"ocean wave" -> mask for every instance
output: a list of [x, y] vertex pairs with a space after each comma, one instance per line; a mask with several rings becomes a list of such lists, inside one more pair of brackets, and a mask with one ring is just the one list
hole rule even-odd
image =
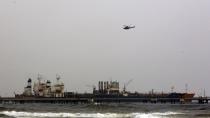
[[49, 112], [45, 113], [37, 112], [29, 112], [11, 111], [2, 111], [0, 114], [12, 117], [17, 117], [15, 118], [23, 117], [27, 117], [34, 118], [32, 117], [41, 118], [45, 117], [52, 118], [60, 117], [80, 118], [161, 118], [166, 117], [172, 115], [181, 114], [179, 113], [174, 112], [156, 113], [125, 113], [127, 114], [121, 113], [55, 113]]

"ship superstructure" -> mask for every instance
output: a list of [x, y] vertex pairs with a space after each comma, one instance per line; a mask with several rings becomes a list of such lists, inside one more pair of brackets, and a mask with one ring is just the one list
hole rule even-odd
[[27, 84], [27, 85], [24, 89], [23, 96], [32, 96], [33, 95], [32, 92], [32, 87], [31, 82], [32, 84], [32, 80], [33, 79], [29, 78]]
[[93, 90], [94, 94], [118, 94], [120, 92], [119, 83], [118, 81], [109, 81], [111, 82], [105, 81], [99, 81], [98, 84], [98, 90], [94, 89], [96, 90]]
[[39, 81], [35, 82], [34, 81], [33, 90], [32, 89], [32, 79], [30, 78], [28, 79], [28, 83], [26, 87], [25, 86], [23, 94], [19, 95], [16, 95], [16, 97], [64, 97], [64, 83], [60, 81], [60, 76], [57, 75], [56, 78], [56, 83], [53, 85], [51, 85], [51, 81], [49, 80], [46, 81], [46, 82], [42, 80], [41, 76], [38, 76], [37, 80]]

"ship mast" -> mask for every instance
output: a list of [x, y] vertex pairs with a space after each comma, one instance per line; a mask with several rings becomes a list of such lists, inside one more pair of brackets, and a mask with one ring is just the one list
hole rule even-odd
[[188, 84], [185, 84], [185, 92], [188, 93]]

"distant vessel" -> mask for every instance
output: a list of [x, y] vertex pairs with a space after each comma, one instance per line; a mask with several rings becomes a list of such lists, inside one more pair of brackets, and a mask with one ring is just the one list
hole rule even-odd
[[167, 93], [163, 93], [165, 92], [158, 93], [153, 90], [148, 93], [130, 92], [126, 91], [126, 89], [125, 84], [122, 91], [120, 91], [119, 82], [117, 81], [99, 81], [98, 84], [98, 88], [97, 90], [95, 86], [93, 86], [93, 92], [91, 93], [82, 93], [68, 92], [64, 92], [64, 83], [60, 81], [60, 76], [56, 76], [56, 80], [57, 80], [56, 84], [52, 85], [50, 81], [48, 80], [45, 82], [42, 81], [40, 75], [38, 78], [38, 82], [35, 82], [33, 86], [33, 93], [32, 90], [32, 82], [31, 78], [28, 79], [28, 83], [26, 87], [24, 88], [24, 92], [21, 94], [16, 94], [15, 97], [18, 98], [25, 98], [29, 97], [38, 98], [78, 98], [76, 99], [84, 98], [92, 100], [98, 102], [114, 102], [118, 101], [131, 102], [149, 102], [147, 101], [154, 102], [168, 102], [173, 99], [173, 102], [183, 102], [185, 103], [192, 102], [192, 98], [193, 98], [195, 94], [193, 93], [186, 93], [188, 92], [180, 93], [175, 92]]

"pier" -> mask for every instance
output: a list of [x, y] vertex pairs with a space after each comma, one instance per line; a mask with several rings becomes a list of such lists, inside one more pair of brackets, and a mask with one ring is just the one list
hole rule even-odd
[[152, 103], [155, 104], [157, 103], [164, 104], [168, 103], [173, 104], [190, 104], [194, 103], [199, 104], [208, 104], [210, 99], [210, 97], [195, 97], [188, 99], [170, 98], [128, 98], [124, 97], [108, 98], [70, 98], [66, 98], [62, 97], [58, 98], [42, 98], [30, 97], [22, 98], [6, 97], [2, 97], [4, 98], [0, 98], [0, 104], [16, 104], [33, 103], [43, 103], [60, 104], [81, 104], [100, 103], [113, 103], [130, 102], [148, 103]]
[[69, 103], [89, 103], [89, 99], [87, 98], [38, 98], [34, 97], [33, 99], [33, 97], [29, 98], [30, 97], [26, 98], [17, 98], [10, 97], [6, 98], [0, 98], [0, 103], [3, 104], [8, 104], [6, 103], [11, 104], [9, 103], [13, 104], [17, 104], [20, 103], [18, 104], [31, 103], [53, 103], [51, 104], [58, 103], [62, 103], [60, 104]]

